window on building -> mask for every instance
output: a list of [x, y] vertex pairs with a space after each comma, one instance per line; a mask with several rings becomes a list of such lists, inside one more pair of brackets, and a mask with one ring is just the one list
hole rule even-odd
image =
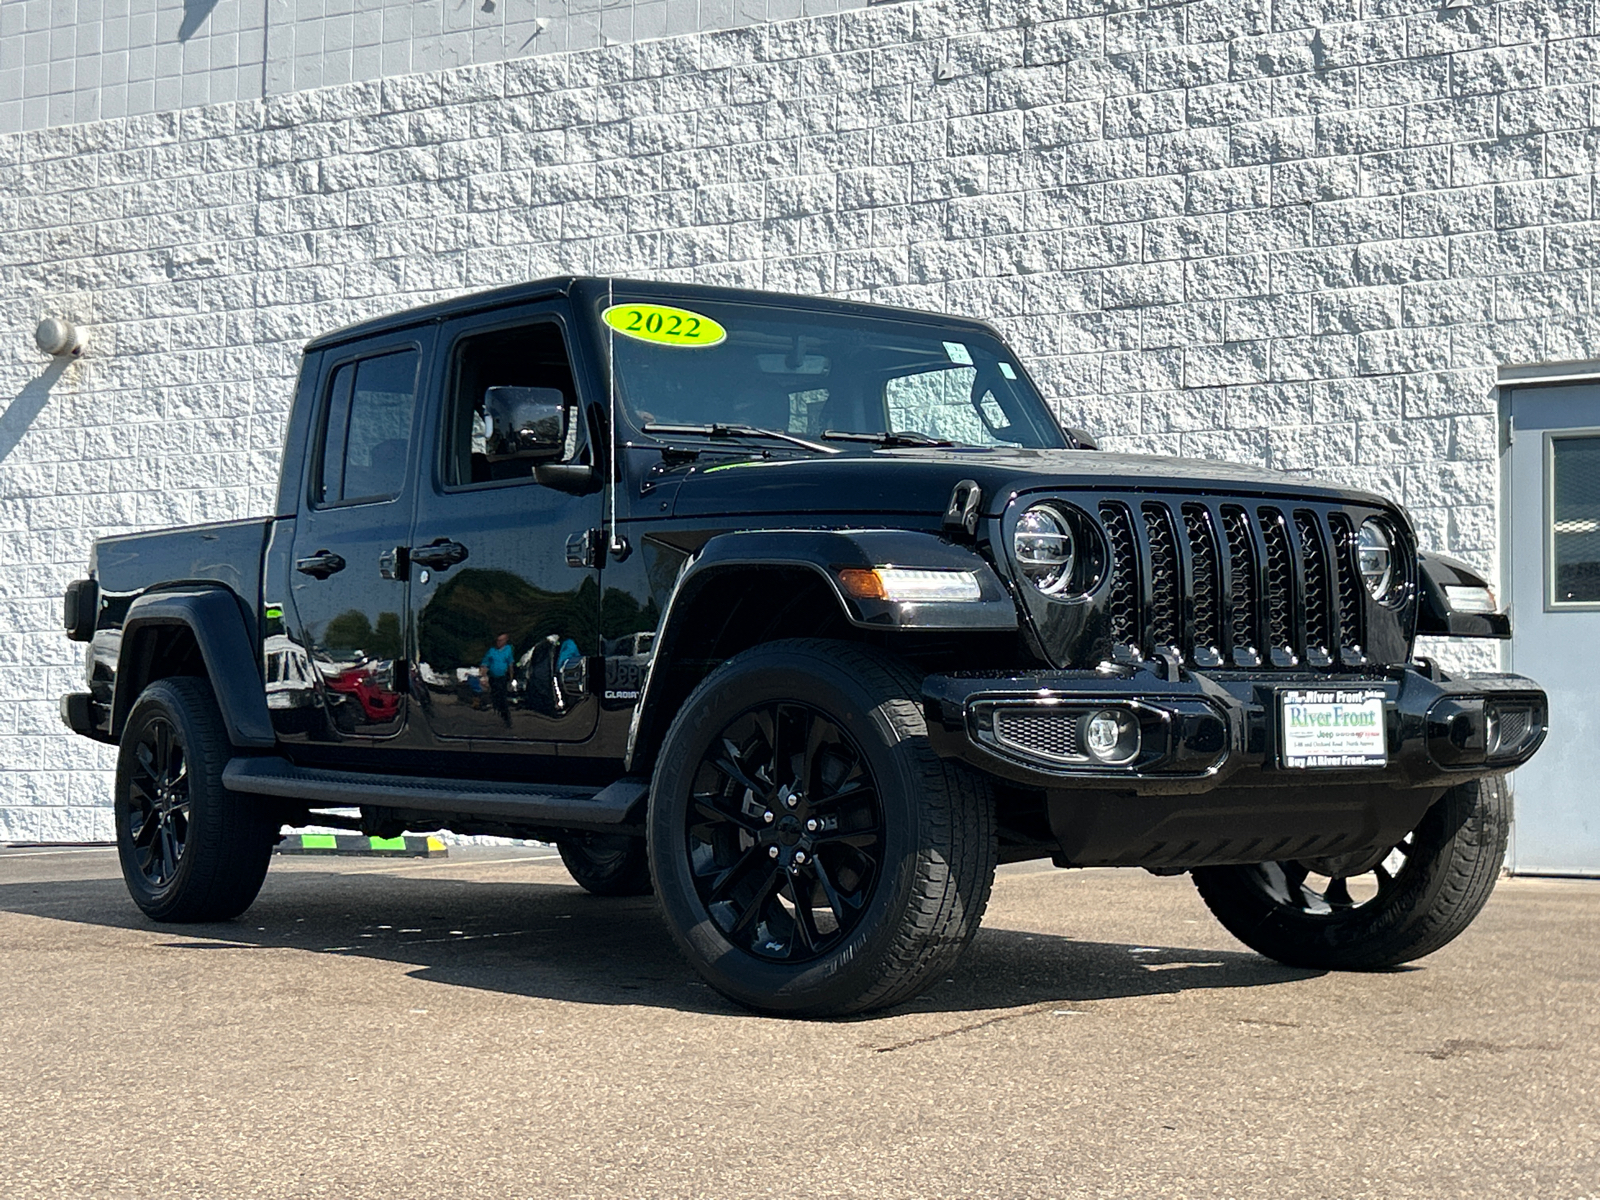
[[1600, 604], [1600, 435], [1552, 437], [1550, 441], [1550, 604], [1554, 606]]

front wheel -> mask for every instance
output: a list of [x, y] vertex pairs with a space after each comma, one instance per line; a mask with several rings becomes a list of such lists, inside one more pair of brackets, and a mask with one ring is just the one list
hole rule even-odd
[[786, 641], [755, 647], [718, 668], [691, 694], [667, 734], [654, 777], [648, 832], [649, 861], [668, 927], [692, 966], [721, 993], [755, 1010], [791, 1015], [843, 1015], [891, 1006], [913, 997], [949, 969], [976, 931], [992, 885], [996, 861], [993, 798], [984, 780], [932, 753], [918, 702], [919, 680], [899, 660], [875, 650], [836, 641]]
[[1308, 860], [1196, 869], [1192, 874], [1203, 900], [1223, 925], [1242, 942], [1266, 956], [1291, 966], [1325, 969], [1380, 969], [1411, 961], [1438, 950], [1464, 931], [1485, 905], [1496, 883], [1506, 851], [1510, 804], [1502, 777], [1468, 781], [1450, 789], [1428, 810], [1421, 823], [1379, 861]]

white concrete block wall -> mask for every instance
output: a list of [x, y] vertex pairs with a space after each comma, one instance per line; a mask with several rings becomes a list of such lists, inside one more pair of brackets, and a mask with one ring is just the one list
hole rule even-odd
[[[59, 596], [98, 533], [265, 512], [298, 345], [329, 326], [476, 288], [560, 272], [610, 272], [856, 296], [993, 318], [1026, 357], [1066, 420], [1101, 432], [1110, 446], [1259, 462], [1369, 486], [1406, 501], [1427, 544], [1494, 566], [1497, 365], [1600, 357], [1594, 290], [1600, 235], [1594, 207], [1599, 46], [1591, 3], [1478, 2], [1464, 10], [1399, 0], [1197, 1], [1144, 9], [1079, 0], [913, 0], [853, 12], [0, 136], [0, 605], [0, 840], [105, 836], [108, 754], [60, 729], [55, 699], [80, 679], [80, 659], [57, 631]], [[91, 327], [87, 358], [62, 370], [32, 349], [31, 327], [43, 315], [67, 316]]]
[[0, 0], [0, 133], [11, 132], [233, 101], [399, 75], [829, 13], [862, 6], [868, 0]]

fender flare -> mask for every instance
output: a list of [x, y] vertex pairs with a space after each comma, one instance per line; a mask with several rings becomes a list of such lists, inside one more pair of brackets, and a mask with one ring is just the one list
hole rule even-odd
[[133, 681], [136, 658], [142, 641], [141, 632], [151, 627], [187, 626], [196, 640], [232, 745], [242, 748], [273, 748], [276, 742], [253, 641], [237, 598], [224, 587], [174, 589], [144, 594], [131, 601], [123, 626], [112, 705], [111, 738], [118, 740], [137, 697]]
[[[658, 715], [651, 693], [660, 691], [661, 663], [670, 662], [687, 635], [688, 614], [709, 584], [739, 573], [769, 569], [805, 571], [822, 579], [847, 623], [865, 631], [949, 631], [1014, 633], [1019, 626], [1014, 598], [988, 561], [975, 551], [933, 533], [899, 529], [829, 530], [739, 530], [712, 537], [683, 565], [665, 607], [631, 723], [625, 757], [630, 770], [641, 752], [653, 751], [671, 718]], [[920, 569], [970, 571], [979, 582], [980, 598], [974, 601], [919, 603], [857, 598], [844, 591], [838, 572], [849, 568], [867, 569], [887, 566]]]

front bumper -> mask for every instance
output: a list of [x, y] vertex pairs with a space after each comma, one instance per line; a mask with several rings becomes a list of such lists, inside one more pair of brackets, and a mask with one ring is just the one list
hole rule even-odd
[[[1449, 786], [1515, 767], [1532, 756], [1546, 735], [1547, 701], [1543, 690], [1526, 678], [1497, 674], [1451, 678], [1413, 666], [1369, 673], [1189, 672], [1158, 665], [1109, 671], [1063, 671], [1011, 676], [943, 675], [926, 678], [922, 694], [932, 746], [938, 753], [1045, 797], [1048, 832], [1035, 828], [1032, 835], [1063, 865], [1141, 865], [1162, 868], [1346, 854], [1399, 841]], [[1280, 722], [1280, 691], [1332, 692], [1381, 698], [1385, 761], [1380, 765], [1290, 766]], [[1095, 762], [1082, 746], [1086, 715], [1103, 710], [1126, 713], [1140, 726], [1139, 750], [1122, 766]]]

